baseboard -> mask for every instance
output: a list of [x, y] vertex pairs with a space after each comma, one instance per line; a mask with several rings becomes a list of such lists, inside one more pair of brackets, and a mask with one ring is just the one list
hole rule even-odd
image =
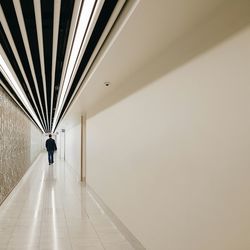
[[128, 229], [121, 221], [112, 211], [104, 202], [92, 188], [86, 183], [86, 187], [88, 192], [94, 197], [100, 206], [109, 217], [115, 225], [120, 231], [132, 246], [137, 250], [146, 250], [146, 249], [141, 243]]

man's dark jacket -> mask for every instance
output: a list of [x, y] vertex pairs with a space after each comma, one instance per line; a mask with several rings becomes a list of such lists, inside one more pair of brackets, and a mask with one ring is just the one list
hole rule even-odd
[[48, 140], [47, 138], [46, 145], [47, 151], [53, 151], [57, 150], [56, 144], [54, 140], [55, 139], [50, 138]]

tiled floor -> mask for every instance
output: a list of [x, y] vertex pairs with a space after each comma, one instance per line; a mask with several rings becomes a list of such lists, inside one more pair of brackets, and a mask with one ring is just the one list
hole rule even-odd
[[98, 205], [91, 194], [86, 190], [85, 186], [77, 181], [72, 171], [64, 161], [59, 160], [53, 165], [48, 166], [46, 153], [42, 153], [32, 167], [29, 172], [0, 208], [0, 250], [12, 249], [33, 250], [66, 250], [70, 249], [77, 250], [129, 250], [134, 249], [126, 240]]

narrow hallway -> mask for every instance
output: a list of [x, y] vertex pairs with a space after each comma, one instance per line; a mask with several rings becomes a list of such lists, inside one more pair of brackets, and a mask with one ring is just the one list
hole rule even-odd
[[49, 166], [47, 163], [47, 153], [41, 153], [25, 176], [10, 195], [5, 201], [0, 208], [0, 250], [12, 249], [19, 250], [17, 249], [64, 250], [68, 249], [99, 250], [103, 249], [112, 250], [128, 250], [133, 249], [104, 212], [85, 186], [77, 180], [69, 166], [63, 161], [57, 158], [54, 165]]
[[[250, 73], [250, 0], [40, 0], [1, 0], [0, 7], [0, 250], [224, 250], [250, 250]], [[55, 163], [49, 166], [47, 152], [50, 156], [50, 164], [55, 150]]]

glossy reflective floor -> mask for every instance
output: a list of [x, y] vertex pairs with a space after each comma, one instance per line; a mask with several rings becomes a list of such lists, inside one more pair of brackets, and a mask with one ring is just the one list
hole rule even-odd
[[0, 250], [11, 249], [17, 249], [64, 250], [69, 249], [82, 250], [129, 250], [133, 249], [104, 212], [88, 190], [76, 178], [71, 169], [64, 161], [57, 159], [54, 165], [47, 165], [47, 153], [42, 153], [35, 162], [29, 171], [16, 188], [6, 200], [0, 208]]

